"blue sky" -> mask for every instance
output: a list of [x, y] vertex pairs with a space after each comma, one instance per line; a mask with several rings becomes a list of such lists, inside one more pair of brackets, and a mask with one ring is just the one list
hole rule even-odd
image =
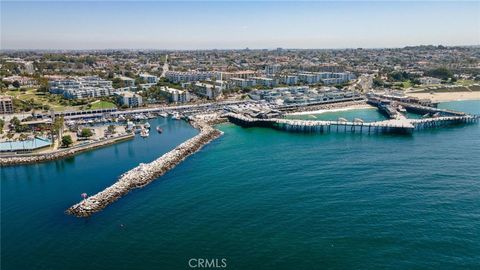
[[95, 49], [118, 48], [187, 49], [231, 48], [313, 48], [398, 47], [423, 44], [464, 45], [480, 45], [480, 2], [397, 2], [387, 1], [368, 2], [364, 1], [346, 2], [236, 2], [232, 1], [224, 2], [169, 2], [91, 1], [87, 2], [1, 1], [1, 49]]

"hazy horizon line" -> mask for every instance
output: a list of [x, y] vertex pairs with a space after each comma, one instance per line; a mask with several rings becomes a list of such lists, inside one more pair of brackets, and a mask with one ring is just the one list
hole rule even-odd
[[0, 52], [5, 51], [107, 51], [111, 50], [130, 51], [150, 50], [153, 51], [157, 50], [158, 51], [211, 51], [215, 50], [226, 51], [251, 50], [276, 50], [280, 49], [285, 50], [340, 50], [363, 49], [400, 49], [410, 47], [425, 47], [432, 46], [437, 47], [441, 46], [446, 47], [480, 47], [480, 43], [478, 44], [468, 44], [454, 45], [432, 44], [427, 44], [407, 45], [403, 46], [381, 47], [327, 47], [323, 48], [291, 47], [277, 47], [269, 48], [265, 47], [253, 48], [248, 47], [240, 48], [194, 48], [190, 49], [182, 48], [178, 49], [166, 48], [120, 48], [122, 47], [114, 48], [51, 48], [47, 49], [35, 48], [0, 48]]

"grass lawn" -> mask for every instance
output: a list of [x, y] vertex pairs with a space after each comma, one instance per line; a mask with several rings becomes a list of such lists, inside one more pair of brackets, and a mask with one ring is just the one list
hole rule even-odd
[[409, 80], [405, 81], [403, 81], [402, 84], [403, 88], [408, 88], [412, 87], [411, 81]]
[[14, 98], [25, 102], [32, 103], [32, 99], [34, 104], [39, 105], [49, 105], [50, 109], [54, 109], [55, 111], [74, 110], [78, 109], [78, 106], [69, 106], [61, 104], [62, 98], [58, 95], [53, 95], [39, 92], [34, 88], [28, 88], [24, 90], [9, 90], [4, 93], [8, 95], [14, 97]]
[[464, 86], [468, 86], [473, 84], [476, 82], [472, 80], [458, 80], [456, 83], [456, 84]]
[[89, 104], [92, 106], [89, 109], [93, 110], [98, 109], [105, 109], [116, 108], [116, 105], [114, 103], [106, 101], [95, 101]]

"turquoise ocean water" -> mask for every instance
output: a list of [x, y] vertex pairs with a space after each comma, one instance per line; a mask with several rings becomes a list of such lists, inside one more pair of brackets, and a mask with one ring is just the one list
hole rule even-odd
[[[160, 135], [153, 130], [148, 140], [139, 138], [63, 160], [33, 165], [1, 168], [1, 269], [188, 269], [189, 258], [225, 258], [229, 269], [480, 269], [480, 124], [419, 131], [410, 136], [353, 134], [298, 134], [259, 128], [244, 129], [230, 124], [219, 125], [225, 134], [147, 187], [132, 192], [103, 211], [87, 219], [78, 219], [64, 214], [64, 210], [81, 199], [82, 191], [92, 195], [115, 182], [119, 175], [141, 162], [148, 162], [197, 133], [183, 121], [152, 120], [152, 127], [163, 125], [164, 133]], [[480, 101], [442, 103], [442, 107], [480, 113]], [[365, 118], [382, 119], [376, 110], [356, 111]], [[351, 112], [339, 112], [331, 117], [350, 117]]]

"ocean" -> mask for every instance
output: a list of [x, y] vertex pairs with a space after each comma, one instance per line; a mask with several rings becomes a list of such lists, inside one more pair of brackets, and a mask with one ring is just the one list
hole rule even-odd
[[[101, 212], [84, 220], [64, 214], [67, 208], [81, 199], [80, 193], [95, 194], [116, 181], [121, 174], [142, 162], [151, 161], [197, 133], [186, 122], [160, 118], [153, 120], [151, 136], [146, 139], [138, 138], [62, 160], [32, 165], [1, 168], [1, 269], [191, 269], [191, 265], [198, 266], [198, 259], [223, 260], [227, 269], [480, 269], [480, 125], [465, 125], [418, 131], [411, 135], [325, 134], [308, 134], [290, 133], [262, 128], [243, 128], [230, 124], [222, 124], [218, 126], [225, 134], [146, 187], [133, 191]], [[383, 119], [375, 109], [360, 110], [316, 115], [316, 119], [339, 118]], [[480, 114], [480, 101], [459, 101], [439, 104], [444, 107]], [[164, 134], [157, 134], [154, 129], [158, 125], [162, 126]]]

